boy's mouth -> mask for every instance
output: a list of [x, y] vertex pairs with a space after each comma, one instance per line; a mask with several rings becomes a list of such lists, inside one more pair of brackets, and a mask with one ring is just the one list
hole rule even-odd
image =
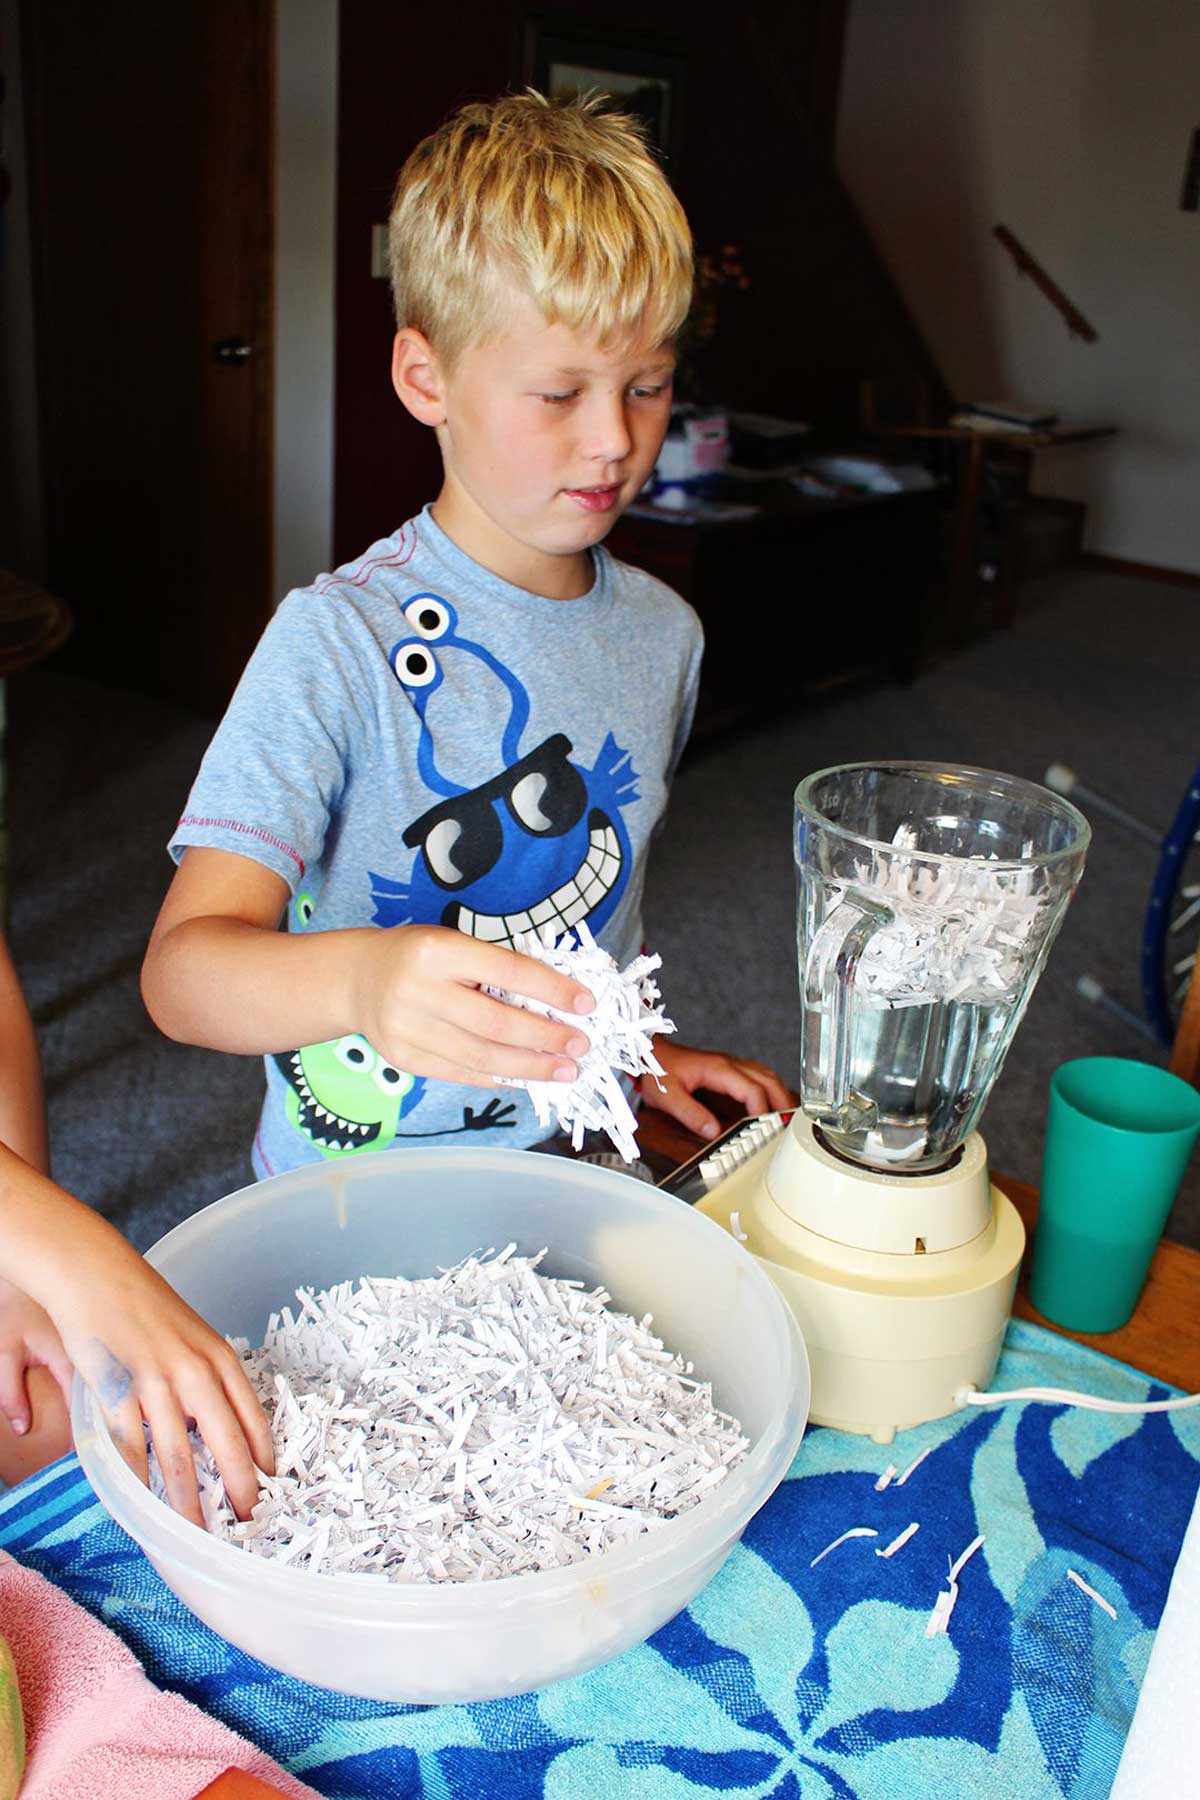
[[600, 486], [595, 486], [564, 490], [569, 497], [585, 510], [591, 512], [600, 512], [608, 510], [616, 503], [621, 491], [621, 483], [613, 483]]
[[529, 909], [503, 916], [474, 911], [454, 901], [443, 910], [441, 923], [483, 940], [511, 946], [515, 933], [535, 931], [550, 923], [557, 933], [570, 929], [582, 918], [594, 911], [614, 886], [621, 869], [621, 849], [617, 835], [607, 815], [597, 807], [589, 815], [589, 845], [582, 865], [552, 894]]

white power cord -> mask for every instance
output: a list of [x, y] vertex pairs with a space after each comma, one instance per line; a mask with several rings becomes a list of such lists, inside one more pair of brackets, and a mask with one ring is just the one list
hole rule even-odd
[[1102, 1412], [1131, 1414], [1164, 1412], [1200, 1404], [1200, 1393], [1151, 1402], [1123, 1402], [1085, 1395], [1062, 1389], [1033, 1387], [1002, 1392], [980, 1392], [972, 1387], [963, 1387], [955, 1393], [955, 1402], [960, 1407], [968, 1405], [987, 1406], [1012, 1401], [1030, 1401], [1072, 1405]]

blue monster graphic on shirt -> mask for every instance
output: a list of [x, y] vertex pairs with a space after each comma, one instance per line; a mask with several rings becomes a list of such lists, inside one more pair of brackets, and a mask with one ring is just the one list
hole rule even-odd
[[[417, 767], [426, 786], [440, 799], [403, 831], [403, 842], [418, 853], [406, 883], [371, 873], [375, 923], [388, 926], [420, 921], [441, 923], [487, 941], [511, 945], [515, 933], [551, 927], [558, 935], [585, 920], [595, 933], [612, 917], [629, 878], [633, 850], [620, 811], [638, 798], [637, 775], [610, 731], [592, 768], [570, 760], [572, 742], [558, 732], [522, 753], [521, 745], [531, 712], [528, 694], [519, 679], [486, 648], [459, 635], [455, 607], [438, 595], [422, 592], [406, 602], [403, 612], [410, 631], [390, 650], [390, 666], [421, 720]], [[438, 769], [427, 713], [430, 700], [445, 679], [439, 658], [446, 649], [478, 658], [504, 684], [511, 705], [500, 748], [503, 767], [483, 784], [466, 790]]]

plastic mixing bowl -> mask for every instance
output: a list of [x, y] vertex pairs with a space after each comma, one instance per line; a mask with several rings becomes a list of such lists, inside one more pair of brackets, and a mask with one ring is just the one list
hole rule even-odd
[[768, 1276], [728, 1233], [683, 1203], [617, 1172], [559, 1158], [490, 1148], [410, 1148], [283, 1174], [219, 1200], [159, 1240], [147, 1258], [198, 1312], [224, 1333], [261, 1342], [270, 1312], [289, 1302], [298, 1285], [320, 1288], [365, 1275], [420, 1277], [513, 1239], [522, 1254], [549, 1250], [541, 1272], [608, 1288], [615, 1307], [636, 1316], [653, 1313], [655, 1331], [712, 1383], [715, 1404], [737, 1416], [752, 1443], [744, 1461], [695, 1508], [625, 1544], [568, 1567], [475, 1584], [393, 1585], [279, 1565], [206, 1535], [151, 1496], [121, 1460], [89, 1390], [75, 1380], [72, 1413], [78, 1456], [99, 1499], [144, 1550], [165, 1581], [194, 1613], [229, 1641], [281, 1671], [344, 1693], [392, 1702], [464, 1702], [524, 1692], [590, 1668], [648, 1637], [684, 1607], [715, 1572], [752, 1517], [785, 1475], [803, 1434], [809, 1399], [808, 1363], [796, 1323]]

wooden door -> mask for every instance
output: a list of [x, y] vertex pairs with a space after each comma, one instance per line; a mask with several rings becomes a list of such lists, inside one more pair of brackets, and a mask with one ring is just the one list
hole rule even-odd
[[78, 622], [67, 658], [83, 675], [211, 712], [222, 708], [271, 610], [273, 133], [274, 0], [104, 0], [28, 0], [23, 14], [34, 214], [38, 355], [49, 585], [72, 605]]

